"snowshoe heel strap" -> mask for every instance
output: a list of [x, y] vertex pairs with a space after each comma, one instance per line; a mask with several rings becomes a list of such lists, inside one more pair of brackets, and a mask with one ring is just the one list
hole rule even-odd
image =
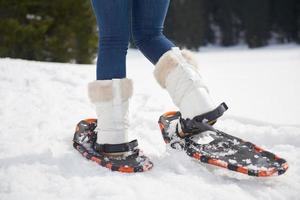
[[137, 140], [133, 140], [133, 141], [127, 143], [115, 144], [98, 144], [96, 143], [94, 147], [96, 151], [106, 153], [117, 153], [133, 151], [138, 145], [138, 141]]
[[223, 101], [218, 107], [211, 111], [203, 114], [201, 115], [196, 116], [192, 119], [198, 122], [209, 123], [211, 125], [213, 125], [216, 121], [216, 119], [222, 116], [227, 109], [228, 111], [228, 106]]

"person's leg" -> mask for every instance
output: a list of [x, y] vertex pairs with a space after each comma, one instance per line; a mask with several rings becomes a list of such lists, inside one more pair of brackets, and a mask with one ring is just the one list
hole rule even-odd
[[97, 23], [99, 30], [99, 48], [97, 66], [97, 80], [88, 84], [88, 92], [91, 102], [95, 104], [99, 127], [99, 132], [101, 133], [97, 139], [97, 143], [111, 143], [109, 144], [123, 143], [128, 141], [128, 103], [132, 93], [132, 81], [126, 78], [126, 56], [128, 47], [129, 33], [129, 0], [92, 0], [92, 5], [97, 19]]
[[143, 54], [154, 64], [156, 64], [161, 56], [175, 46], [174, 44], [163, 35], [163, 27], [169, 4], [170, 0], [133, 0], [132, 11], [132, 30], [134, 41], [136, 45]]
[[91, 0], [94, 11], [96, 16], [99, 33], [99, 45], [97, 65], [97, 80], [107, 80], [115, 78], [126, 78], [126, 56], [128, 47], [129, 35], [129, 7], [128, 0]]
[[135, 42], [138, 47], [142, 52], [152, 63], [156, 65], [155, 76], [160, 85], [168, 91], [173, 101], [179, 108], [184, 118], [193, 118], [194, 116], [202, 114], [215, 108], [215, 105], [209, 94], [206, 86], [203, 82], [203, 80], [198, 71], [195, 60], [188, 51], [181, 51], [163, 35], [163, 27], [170, 0], [133, 0], [132, 25], [132, 29]]
[[[99, 45], [99, 55], [97, 65], [97, 80], [93, 81], [88, 84], [88, 95], [91, 102], [95, 105], [97, 117], [97, 120], [91, 119], [84, 120], [80, 122], [76, 129], [73, 141], [73, 145], [83, 156], [96, 162], [102, 166], [114, 171], [130, 173], [148, 171], [154, 166], [148, 158], [139, 151], [137, 140], [128, 141], [128, 137], [129, 119], [128, 115], [129, 109], [129, 101], [133, 92], [133, 85], [132, 80], [126, 78], [125, 63], [126, 65], [126, 54], [128, 46], [129, 32], [129, 14], [128, 9], [129, 0], [91, 0], [96, 16], [100, 34]], [[93, 130], [97, 127], [96, 134]]]

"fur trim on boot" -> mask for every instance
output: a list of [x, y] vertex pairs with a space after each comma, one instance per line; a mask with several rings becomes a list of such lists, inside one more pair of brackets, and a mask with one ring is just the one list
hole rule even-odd
[[[89, 98], [92, 103], [103, 102], [112, 100], [113, 96], [112, 89], [112, 80], [95, 80], [97, 81], [90, 82], [88, 85], [88, 94]], [[125, 78], [124, 79], [120, 79], [121, 87], [122, 99], [123, 101], [127, 100], [132, 96], [133, 92], [133, 84], [131, 79]]]
[[157, 64], [154, 71], [154, 75], [157, 81], [161, 87], [167, 90], [175, 105], [178, 107], [184, 118], [192, 118], [196, 116], [212, 110], [216, 108], [216, 106], [213, 101], [209, 94], [209, 90], [204, 82], [199, 69], [197, 62], [192, 53], [187, 50], [182, 51], [177, 48], [172, 48], [171, 50], [162, 55]]
[[132, 80], [125, 78], [123, 79], [101, 80], [97, 80], [92, 82], [88, 84], [88, 95], [91, 102], [95, 105], [98, 122], [99, 135], [96, 141], [100, 144], [105, 144], [103, 143], [112, 144], [124, 143], [128, 142], [129, 114], [129, 100], [132, 95], [133, 91], [133, 85]]
[[[154, 75], [157, 81], [162, 88], [166, 88], [165, 81], [165, 80], [168, 75], [179, 63], [183, 62], [187, 62], [197, 69], [198, 70], [199, 68], [198, 63], [194, 55], [191, 51], [185, 49], [180, 51], [182, 55], [181, 55], [176, 54], [175, 52], [171, 50], [167, 52], [161, 57], [157, 63], [154, 71]], [[183, 56], [184, 59], [181, 58], [181, 56]]]

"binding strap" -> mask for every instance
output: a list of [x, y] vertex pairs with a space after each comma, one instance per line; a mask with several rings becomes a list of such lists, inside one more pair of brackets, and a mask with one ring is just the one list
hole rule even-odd
[[228, 111], [228, 107], [225, 102], [221, 103], [218, 107], [211, 111], [203, 114], [201, 115], [196, 116], [192, 119], [198, 122], [208, 123], [213, 121], [215, 122], [217, 118], [221, 117], [224, 113], [227, 109]]
[[133, 140], [133, 141], [127, 143], [115, 144], [95, 144], [94, 149], [99, 152], [108, 153], [116, 153], [132, 151], [134, 150], [134, 148], [138, 146], [138, 142], [137, 140]]
[[198, 134], [205, 131], [216, 131], [212, 126], [216, 121], [216, 119], [222, 116], [224, 112], [228, 109], [228, 107], [224, 102], [221, 104], [215, 109], [209, 112], [196, 116], [192, 119], [186, 118], [188, 119], [184, 119], [180, 117], [180, 122], [182, 131], [178, 135], [182, 138]]
[[180, 132], [179, 137], [184, 138], [189, 136], [196, 135], [202, 132], [209, 131], [216, 131], [210, 124], [201, 122], [198, 122], [194, 120], [186, 119], [181, 118], [180, 122], [181, 126], [182, 132]]

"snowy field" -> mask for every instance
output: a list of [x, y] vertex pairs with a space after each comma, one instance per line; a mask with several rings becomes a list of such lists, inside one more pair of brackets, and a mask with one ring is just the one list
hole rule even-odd
[[95, 79], [95, 66], [38, 62], [4, 58], [0, 60], [0, 200], [15, 200], [100, 199], [118, 200], [169, 199], [175, 200], [214, 199], [259, 199], [268, 200], [285, 199], [289, 200], [300, 199], [300, 49], [298, 45], [283, 45], [251, 50], [242, 47], [234, 48], [205, 48], [196, 55], [201, 66], [203, 75], [207, 82], [213, 96], [219, 104], [224, 100], [229, 106], [229, 110], [216, 125], [219, 129], [255, 143], [287, 159], [291, 168], [283, 176], [268, 178], [256, 178], [197, 163], [180, 152], [173, 152], [165, 148], [157, 123], [158, 118], [163, 112], [176, 109], [165, 91], [163, 91], [155, 81], [152, 74], [153, 67], [138, 51], [129, 50], [127, 76], [135, 81], [135, 91], [131, 106], [131, 138], [139, 140], [140, 146], [155, 164], [152, 171], [140, 174], [122, 174], [110, 171], [84, 159], [79, 153], [72, 148], [72, 138], [76, 123], [84, 118], [95, 117], [94, 110], [87, 97], [87, 83]]

